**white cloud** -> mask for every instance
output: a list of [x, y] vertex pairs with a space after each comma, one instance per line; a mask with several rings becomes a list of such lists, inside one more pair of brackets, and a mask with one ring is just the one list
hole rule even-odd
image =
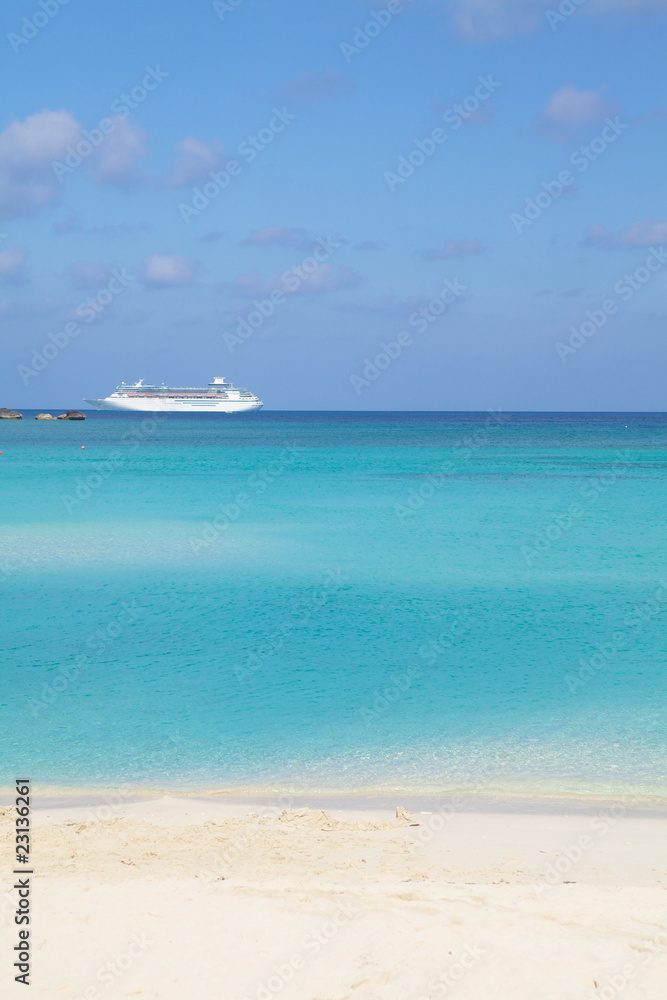
[[561, 88], [552, 95], [543, 111], [538, 115], [535, 122], [536, 129], [543, 137], [559, 141], [569, 142], [581, 132], [603, 121], [606, 117], [617, 113], [617, 107], [604, 96], [602, 90], [579, 91], [576, 86], [570, 84]]
[[[87, 139], [88, 152], [76, 152], [82, 144], [83, 128], [69, 112], [46, 110], [14, 122], [0, 133], [0, 219], [9, 219], [32, 214], [59, 201], [62, 180], [80, 166], [89, 171], [92, 180], [101, 185], [111, 185], [127, 189], [136, 184], [177, 187], [191, 184], [208, 178], [209, 174], [222, 168], [227, 160], [220, 142], [208, 145], [190, 136], [175, 146], [180, 155], [167, 181], [158, 181], [142, 175], [138, 163], [148, 152], [148, 133], [140, 126], [118, 115], [111, 116], [112, 128], [106, 132], [100, 145], [91, 149]], [[54, 227], [54, 231], [61, 233], [80, 228], [73, 212], [68, 219]], [[60, 166], [58, 174], [53, 166]]]
[[163, 288], [191, 284], [194, 279], [194, 268], [191, 262], [181, 255], [165, 255], [155, 254], [145, 258], [144, 262], [143, 279], [145, 284], [155, 288]]
[[584, 126], [601, 120], [608, 112], [609, 104], [600, 91], [580, 91], [573, 85], [568, 85], [553, 94], [543, 113], [546, 121], [555, 126]]
[[80, 126], [66, 110], [54, 111], [45, 110], [27, 117], [24, 121], [14, 121], [0, 133], [0, 218], [9, 219], [32, 215], [44, 207], [58, 202], [60, 187], [52, 166], [53, 162], [63, 158], [66, 146], [80, 138]]
[[189, 135], [174, 147], [181, 153], [181, 157], [171, 170], [170, 185], [174, 187], [187, 186], [208, 178], [210, 173], [222, 169], [226, 159], [222, 145], [216, 141], [211, 146]]
[[138, 169], [137, 160], [146, 155], [148, 134], [141, 126], [131, 123], [119, 116], [113, 116], [114, 129], [108, 132], [93, 159], [92, 179], [101, 184], [109, 184], [123, 188], [127, 188], [142, 179]]
[[23, 272], [27, 255], [25, 248], [17, 246], [0, 251], [0, 281], [7, 283], [15, 283], [20, 281], [23, 276]]

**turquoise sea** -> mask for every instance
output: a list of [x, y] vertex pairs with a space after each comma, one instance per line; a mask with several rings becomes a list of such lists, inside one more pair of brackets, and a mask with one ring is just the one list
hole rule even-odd
[[376, 414], [263, 412], [245, 417], [146, 417], [91, 412], [85, 422], [0, 421], [2, 646], [0, 754], [4, 772], [49, 785], [340, 790], [400, 789], [428, 793], [463, 787], [503, 792], [667, 796], [665, 633], [667, 582], [667, 416], [656, 414]]

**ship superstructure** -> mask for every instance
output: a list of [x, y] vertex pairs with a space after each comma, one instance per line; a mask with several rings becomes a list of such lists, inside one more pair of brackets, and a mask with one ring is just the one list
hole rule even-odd
[[235, 413], [259, 410], [264, 404], [248, 389], [235, 387], [223, 377], [215, 377], [206, 388], [187, 387], [179, 388], [146, 384], [141, 380], [133, 384], [122, 383], [105, 399], [87, 399], [86, 401], [99, 410], [109, 410], [151, 412], [180, 412], [184, 413], [207, 412]]

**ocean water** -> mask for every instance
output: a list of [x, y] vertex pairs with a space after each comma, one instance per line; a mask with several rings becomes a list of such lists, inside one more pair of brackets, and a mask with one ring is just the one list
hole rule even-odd
[[338, 791], [402, 790], [437, 794], [456, 787], [541, 794], [618, 794], [667, 797], [665, 626], [667, 619], [667, 540], [664, 524], [667, 478], [667, 415], [351, 414], [264, 412], [243, 417], [90, 414], [85, 423], [0, 422], [0, 476], [2, 481], [0, 747], [3, 770], [48, 785], [295, 789]]

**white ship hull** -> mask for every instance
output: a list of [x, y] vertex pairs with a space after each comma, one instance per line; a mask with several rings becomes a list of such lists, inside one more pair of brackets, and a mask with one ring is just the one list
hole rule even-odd
[[233, 413], [257, 411], [262, 407], [263, 403], [259, 401], [242, 401], [209, 399], [181, 401], [155, 398], [106, 398], [85, 400], [98, 410], [144, 412], [198, 413], [205, 412]]
[[234, 413], [258, 411], [263, 405], [262, 401], [248, 390], [235, 387], [223, 377], [217, 376], [205, 388], [185, 387], [180, 388], [144, 384], [143, 380], [133, 384], [122, 383], [111, 395], [102, 399], [86, 399], [95, 409], [110, 411], [168, 413]]

